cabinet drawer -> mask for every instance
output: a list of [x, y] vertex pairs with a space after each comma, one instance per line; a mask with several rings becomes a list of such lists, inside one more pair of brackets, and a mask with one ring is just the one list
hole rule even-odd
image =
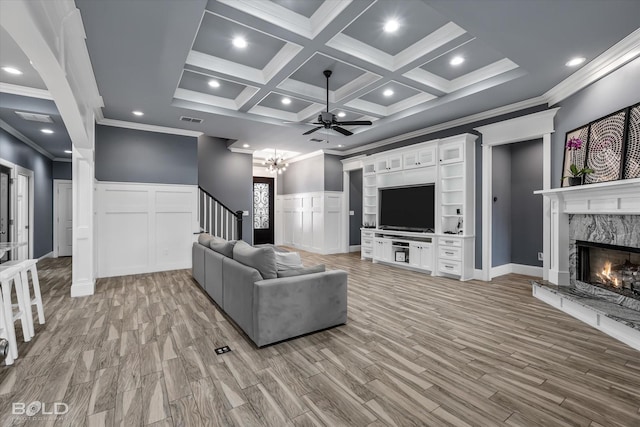
[[440, 272], [450, 274], [457, 275], [461, 275], [461, 263], [458, 261], [452, 261], [440, 259], [438, 264]]
[[371, 248], [373, 243], [373, 241], [371, 238], [363, 237], [362, 241], [361, 242], [361, 247], [364, 248]]
[[373, 232], [371, 231], [362, 231], [361, 234], [362, 238], [372, 238], [373, 236]]
[[462, 246], [461, 242], [462, 243], [461, 239], [455, 238], [442, 237], [438, 239], [438, 244], [442, 246], [449, 246], [460, 247]]
[[461, 260], [461, 248], [440, 246], [439, 249], [439, 257], [442, 258], [450, 259], [455, 260]]
[[372, 249], [370, 248], [361, 247], [361, 257], [366, 258], [372, 258]]

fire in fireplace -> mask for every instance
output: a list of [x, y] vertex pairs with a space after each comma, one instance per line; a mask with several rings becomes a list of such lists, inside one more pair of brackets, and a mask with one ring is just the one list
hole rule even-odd
[[625, 247], [584, 241], [576, 241], [577, 253], [576, 276], [577, 280], [601, 287], [620, 294], [640, 300], [640, 248]]

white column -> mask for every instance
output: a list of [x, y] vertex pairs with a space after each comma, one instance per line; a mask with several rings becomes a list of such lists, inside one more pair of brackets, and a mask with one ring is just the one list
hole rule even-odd
[[73, 182], [72, 186], [73, 198], [73, 255], [71, 297], [91, 295], [95, 292], [94, 243], [94, 150], [74, 147], [72, 158], [72, 166]]
[[564, 201], [562, 195], [555, 194], [550, 196], [550, 250], [549, 257], [550, 259], [548, 277], [549, 282], [558, 285], [569, 285], [569, 257], [568, 253], [569, 237], [569, 221], [568, 216], [564, 211]]
[[[543, 280], [549, 280], [550, 248], [551, 243], [550, 230], [551, 213], [550, 210], [550, 202], [548, 197], [543, 197]], [[547, 190], [551, 189], [551, 133], [545, 133], [543, 136], [543, 190]]]
[[492, 245], [492, 230], [491, 226], [492, 214], [492, 146], [485, 144], [483, 140], [482, 151], [482, 217], [482, 280], [487, 281], [491, 281]]

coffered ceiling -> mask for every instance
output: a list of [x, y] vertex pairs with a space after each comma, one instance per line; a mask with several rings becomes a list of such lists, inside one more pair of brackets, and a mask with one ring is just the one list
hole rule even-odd
[[[86, 41], [98, 87], [104, 101], [103, 116], [109, 121], [131, 122], [197, 131], [229, 140], [230, 148], [275, 148], [303, 153], [322, 149], [345, 150], [515, 103], [523, 107], [546, 103], [542, 95], [638, 28], [640, 2], [636, 0], [192, 0], [131, 0], [124, 2], [77, 0], [87, 36]], [[348, 126], [354, 135], [346, 137], [328, 129], [306, 136], [302, 135], [326, 106], [325, 68], [333, 71], [329, 84], [329, 110], [344, 120], [372, 120], [373, 126]], [[583, 65], [571, 69], [564, 64], [577, 55], [586, 59]], [[181, 116], [201, 119], [201, 123], [180, 120]], [[144, 111], [144, 116], [132, 116], [134, 110]]]

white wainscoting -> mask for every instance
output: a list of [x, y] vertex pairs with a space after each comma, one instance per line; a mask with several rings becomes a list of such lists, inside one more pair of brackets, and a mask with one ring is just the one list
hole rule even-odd
[[129, 183], [97, 182], [96, 187], [96, 222], [98, 237], [97, 247], [98, 257], [98, 277], [106, 277], [191, 268], [191, 246], [198, 236], [192, 234], [198, 230], [197, 205], [197, 186]]
[[290, 194], [277, 196], [276, 211], [276, 244], [290, 246], [316, 253], [325, 254], [338, 253], [342, 252], [342, 234], [345, 229], [342, 219], [343, 192], [321, 192]]

